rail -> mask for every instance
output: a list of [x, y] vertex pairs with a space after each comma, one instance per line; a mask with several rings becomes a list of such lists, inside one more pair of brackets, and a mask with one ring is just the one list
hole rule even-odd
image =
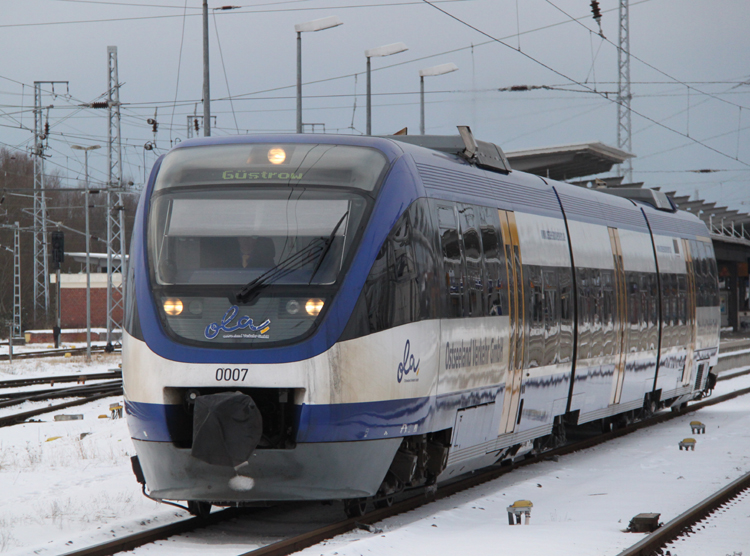
[[88, 380], [122, 379], [122, 374], [120, 369], [107, 372], [97, 373], [90, 373], [70, 375], [64, 375], [41, 377], [37, 377], [22, 379], [0, 381], [0, 389], [15, 388], [40, 384], [49, 384], [73, 382], [84, 383]]
[[[22, 352], [14, 352], [12, 356], [13, 360], [29, 359], [60, 356], [65, 356], [66, 353], [71, 353], [71, 355], [81, 355], [86, 353], [87, 347], [81, 348], [70, 348], [66, 349], [62, 348], [50, 350]], [[105, 353], [107, 351], [105, 346], [91, 346], [91, 353]], [[0, 361], [8, 361], [10, 358], [10, 354], [6, 353], [4, 354], [0, 354]], [[119, 352], [122, 348], [115, 348], [114, 352]]]
[[98, 400], [103, 398], [122, 395], [123, 391], [122, 384], [118, 385], [113, 385], [106, 389], [94, 394], [88, 394], [80, 399], [40, 408], [0, 417], [0, 427], [10, 426], [21, 423], [32, 417], [43, 414], [53, 412]]
[[737, 479], [661, 527], [631, 547], [622, 552], [617, 556], [650, 556], [662, 553], [661, 548], [670, 542], [683, 535], [692, 526], [719, 509], [744, 491], [750, 489], [750, 472]]
[[21, 404], [30, 401], [42, 401], [46, 400], [73, 397], [86, 396], [110, 390], [117, 387], [122, 388], [122, 380], [113, 381], [109, 381], [86, 385], [81, 385], [65, 388], [58, 388], [21, 392], [9, 392], [0, 394], [0, 408], [3, 408]]

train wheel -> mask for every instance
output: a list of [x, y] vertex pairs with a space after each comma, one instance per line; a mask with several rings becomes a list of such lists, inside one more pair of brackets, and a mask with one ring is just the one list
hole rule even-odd
[[188, 501], [188, 509], [191, 514], [197, 517], [202, 518], [207, 518], [211, 511], [211, 503], [203, 501], [194, 501], [190, 500], [192, 501]]
[[394, 496], [390, 495], [374, 500], [373, 504], [376, 509], [388, 508], [392, 506], [394, 501]]
[[344, 501], [344, 509], [346, 514], [349, 518], [360, 517], [366, 513], [368, 498], [355, 498], [353, 499], [348, 499]]

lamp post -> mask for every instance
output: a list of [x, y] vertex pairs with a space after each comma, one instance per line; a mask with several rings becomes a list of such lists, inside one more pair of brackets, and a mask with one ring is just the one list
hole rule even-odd
[[370, 57], [381, 57], [396, 54], [408, 50], [405, 44], [400, 42], [365, 50], [365, 55], [367, 59], [366, 73], [367, 77], [367, 90], [366, 95], [367, 103], [366, 116], [367, 120], [366, 127], [366, 133], [368, 136], [372, 134], [371, 123], [371, 66]]
[[458, 70], [458, 67], [453, 63], [447, 63], [423, 69], [419, 71], [420, 81], [420, 134], [425, 135], [425, 112], [424, 89], [424, 77], [429, 76], [438, 76]]
[[301, 36], [303, 32], [313, 32], [327, 29], [342, 25], [342, 23], [337, 16], [329, 16], [329, 17], [318, 19], [308, 22], [295, 25], [295, 30], [297, 34], [297, 90], [296, 133], [302, 133], [302, 80], [301, 57]]
[[209, 57], [208, 24], [208, 11], [207, 0], [203, 0], [202, 11], [203, 41], [203, 97], [204, 119], [204, 136], [208, 138], [211, 134], [210, 92]]
[[89, 212], [89, 185], [88, 162], [88, 153], [92, 150], [99, 149], [101, 145], [92, 145], [87, 147], [76, 145], [71, 145], [71, 148], [84, 151], [85, 161], [85, 226], [86, 248], [86, 270], [87, 278], [86, 295], [87, 341], [86, 363], [91, 361], [91, 310], [90, 291], [91, 287], [90, 280], [90, 235]]

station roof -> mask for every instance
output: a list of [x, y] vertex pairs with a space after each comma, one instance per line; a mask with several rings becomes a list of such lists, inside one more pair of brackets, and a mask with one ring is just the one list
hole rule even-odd
[[599, 174], [610, 171], [614, 166], [636, 156], [632, 153], [598, 142], [583, 143], [505, 152], [506, 157], [513, 169], [559, 180], [566, 180]]
[[[644, 183], [636, 183], [624, 184], [621, 177], [609, 176], [600, 179], [592, 177], [610, 171], [612, 167], [634, 157], [632, 153], [598, 142], [583, 143], [505, 152], [512, 169], [522, 171], [584, 187], [635, 188], [644, 187]], [[722, 241], [750, 246], [750, 215], [700, 199], [693, 199], [689, 196], [679, 194], [675, 191], [663, 191], [672, 198], [679, 209], [690, 212], [702, 219], [710, 231], [713, 240]], [[650, 188], [659, 191], [659, 186]], [[590, 176], [590, 179], [579, 180]]]

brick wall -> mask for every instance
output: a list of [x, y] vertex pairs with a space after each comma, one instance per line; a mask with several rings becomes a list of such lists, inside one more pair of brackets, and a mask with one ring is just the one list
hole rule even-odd
[[[61, 302], [61, 328], [86, 328], [86, 278], [85, 274], [62, 274], [60, 294]], [[107, 324], [107, 275], [102, 273], [91, 273], [91, 327], [106, 328]], [[122, 310], [118, 307], [113, 313], [113, 317], [117, 322], [122, 323]], [[119, 284], [119, 274], [113, 276], [114, 284]], [[119, 298], [119, 293], [115, 289], [115, 303]]]
[[[61, 288], [61, 328], [85, 328], [87, 323], [86, 312], [86, 287], [82, 288]], [[91, 287], [91, 327], [107, 327], [107, 288]], [[118, 322], [122, 322], [122, 311], [118, 306], [113, 313], [113, 318]], [[117, 291], [115, 292], [114, 300], [120, 299]]]

